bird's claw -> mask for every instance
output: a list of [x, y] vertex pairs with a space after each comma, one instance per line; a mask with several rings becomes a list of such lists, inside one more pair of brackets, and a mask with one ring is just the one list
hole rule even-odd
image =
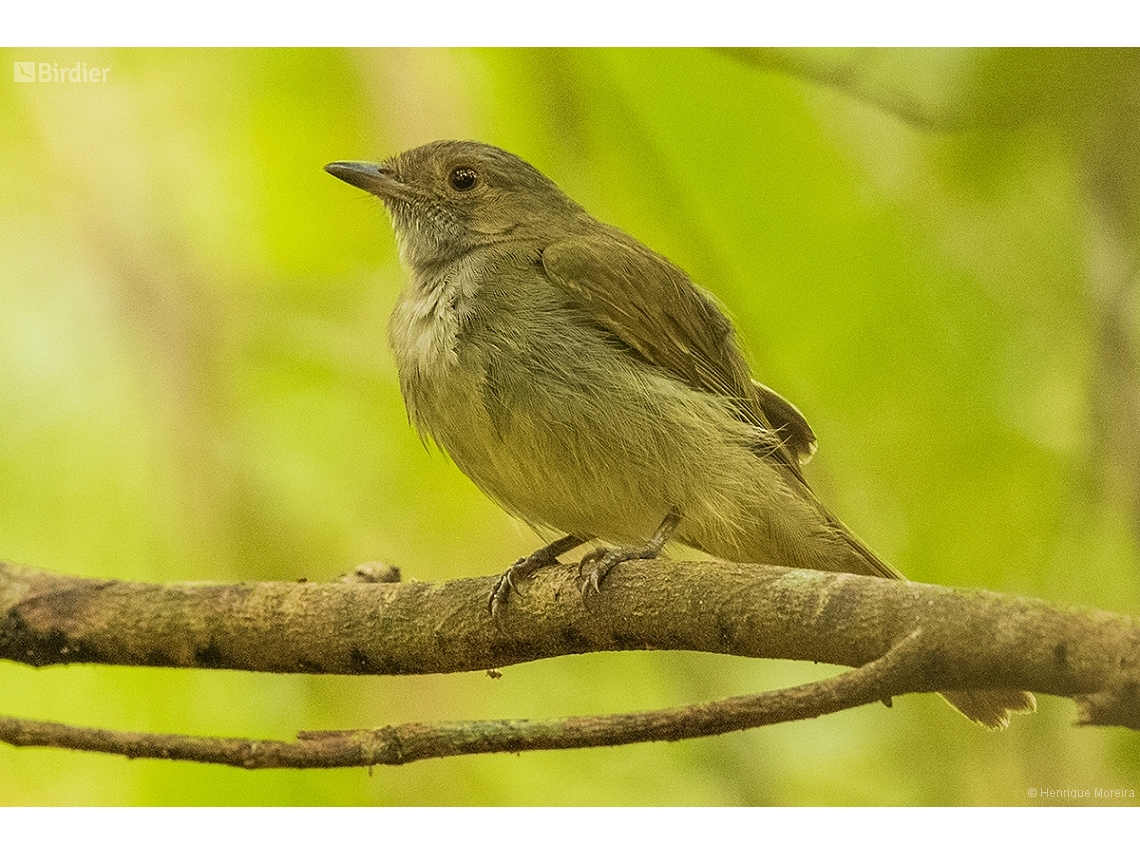
[[518, 593], [516, 581], [526, 577], [543, 568], [557, 563], [558, 556], [584, 542], [582, 537], [575, 535], [567, 535], [526, 556], [518, 559], [505, 571], [493, 585], [488, 601], [488, 607], [492, 618], [497, 620], [511, 591]]
[[657, 558], [665, 545], [680, 523], [682, 518], [680, 511], [675, 507], [670, 510], [650, 540], [641, 546], [611, 547], [599, 547], [583, 557], [579, 563], [579, 573], [585, 576], [581, 586], [583, 599], [587, 598], [591, 590], [596, 594], [600, 592], [600, 584], [611, 570], [618, 565], [629, 560]]
[[629, 560], [653, 557], [657, 554], [645, 549], [599, 547], [583, 557], [579, 563], [579, 571], [581, 578], [580, 590], [584, 600], [594, 594], [600, 594], [600, 585], [613, 568]]
[[526, 569], [526, 565], [532, 556], [527, 556], [519, 559], [500, 575], [492, 587], [488, 600], [488, 608], [492, 618], [498, 617], [511, 591], [518, 593], [518, 589], [515, 583], [515, 574]]

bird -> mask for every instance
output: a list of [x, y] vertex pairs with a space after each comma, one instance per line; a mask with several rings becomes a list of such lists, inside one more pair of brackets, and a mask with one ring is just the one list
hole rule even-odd
[[[816, 498], [802, 470], [817, 448], [816, 436], [799, 408], [752, 376], [734, 325], [716, 299], [675, 264], [620, 229], [596, 219], [529, 162], [496, 146], [472, 140], [438, 140], [376, 163], [340, 160], [324, 167], [332, 175], [379, 198], [390, 215], [400, 257], [412, 280], [398, 298], [389, 323], [389, 337], [409, 418], [422, 435], [435, 441], [467, 476], [506, 511], [541, 531], [560, 532], [562, 536], [516, 562], [500, 577], [487, 598], [491, 614], [500, 618], [518, 581], [580, 544], [601, 542], [580, 561], [584, 593], [598, 594], [607, 572], [625, 560], [656, 557], [668, 542], [677, 541], [727, 561], [809, 568], [903, 580]], [[1019, 690], [988, 689], [943, 693], [949, 702], [974, 722], [991, 729], [1007, 727], [1011, 713], [1035, 710], [1034, 695]]]

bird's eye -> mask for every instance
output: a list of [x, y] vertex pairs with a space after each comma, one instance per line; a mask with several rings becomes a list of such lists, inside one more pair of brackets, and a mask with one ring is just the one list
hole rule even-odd
[[478, 180], [478, 175], [476, 171], [467, 167], [457, 167], [450, 172], [449, 181], [450, 185], [456, 190], [461, 191], [467, 191], [473, 188], [476, 184]]

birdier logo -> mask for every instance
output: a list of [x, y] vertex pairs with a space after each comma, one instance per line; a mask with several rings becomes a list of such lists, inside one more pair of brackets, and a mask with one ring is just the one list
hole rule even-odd
[[57, 63], [17, 61], [13, 63], [14, 81], [22, 83], [102, 83], [108, 80], [109, 68], [89, 67], [86, 62], [78, 62], [71, 66], [61, 66]]

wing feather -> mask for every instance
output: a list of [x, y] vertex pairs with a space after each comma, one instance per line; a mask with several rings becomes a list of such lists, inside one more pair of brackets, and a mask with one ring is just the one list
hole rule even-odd
[[681, 269], [615, 228], [608, 228], [552, 243], [541, 254], [545, 274], [583, 304], [597, 320], [644, 361], [674, 375], [693, 388], [731, 399], [740, 419], [771, 432], [777, 439], [764, 453], [773, 455], [799, 474], [799, 464], [807, 460], [815, 449], [815, 435], [799, 410], [776, 393], [752, 379], [730, 321], [711, 296], [695, 285]]

